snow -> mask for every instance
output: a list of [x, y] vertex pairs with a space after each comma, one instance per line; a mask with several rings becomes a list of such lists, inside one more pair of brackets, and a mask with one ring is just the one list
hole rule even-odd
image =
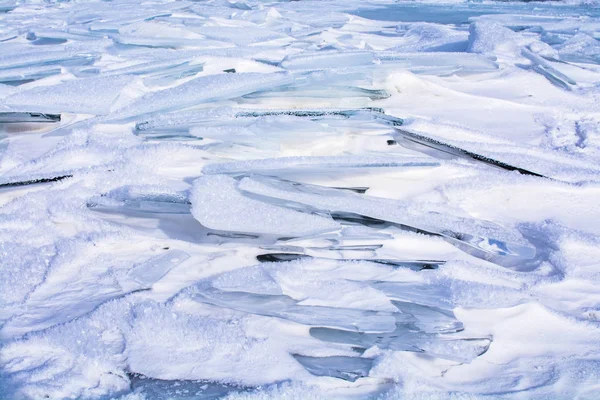
[[600, 14], [597, 0], [551, 2], [334, 0], [328, 1], [213, 0], [205, 1], [8, 1], [0, 1], [0, 399], [282, 399], [379, 398], [383, 399], [596, 398], [600, 392], [600, 128]]

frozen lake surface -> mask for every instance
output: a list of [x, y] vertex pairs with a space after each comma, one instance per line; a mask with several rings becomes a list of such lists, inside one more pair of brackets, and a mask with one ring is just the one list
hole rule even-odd
[[0, 0], [0, 399], [364, 399], [536, 399], [559, 398], [595, 399], [600, 396], [600, 29], [600, 5], [596, 0], [548, 2], [456, 1], [451, 2], [210, 0], [206, 1], [82, 1]]

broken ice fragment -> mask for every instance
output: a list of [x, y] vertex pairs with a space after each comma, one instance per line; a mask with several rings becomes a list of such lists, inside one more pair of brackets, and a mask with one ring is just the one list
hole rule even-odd
[[374, 359], [357, 357], [338, 356], [322, 357], [312, 357], [294, 354], [294, 357], [307, 371], [316, 376], [321, 376], [337, 378], [353, 382], [360, 378], [367, 377], [374, 363]]

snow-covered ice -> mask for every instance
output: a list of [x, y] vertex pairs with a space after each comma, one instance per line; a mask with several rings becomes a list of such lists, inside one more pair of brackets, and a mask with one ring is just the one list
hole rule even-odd
[[122, 0], [0, 0], [0, 399], [314, 399], [329, 398], [432, 399], [501, 399], [600, 398], [600, 30], [600, 3], [596, 0], [570, 0], [550, 2], [453, 0], [418, 1]]

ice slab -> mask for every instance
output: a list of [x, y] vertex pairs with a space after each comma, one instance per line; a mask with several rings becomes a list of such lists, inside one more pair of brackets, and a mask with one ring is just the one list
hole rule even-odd
[[318, 306], [300, 306], [297, 301], [286, 295], [268, 295], [244, 292], [223, 291], [200, 284], [192, 294], [192, 298], [196, 301], [252, 314], [279, 318], [310, 326], [316, 326], [331, 327], [345, 330], [367, 332], [387, 332], [395, 330], [396, 319], [409, 320], [410, 316], [405, 317], [399, 313], [383, 312], [345, 308]]
[[558, 45], [557, 48], [561, 60], [573, 62], [600, 64], [600, 42], [589, 34], [583, 33], [577, 33]]
[[295, 143], [308, 140], [318, 140], [330, 135], [344, 135], [350, 128], [354, 131], [364, 130], [365, 134], [370, 134], [375, 131], [383, 131], [392, 126], [402, 126], [402, 119], [387, 115], [378, 109], [303, 109], [281, 110], [236, 110], [229, 108], [177, 112], [150, 117], [136, 124], [135, 134], [150, 140], [191, 140], [214, 139], [227, 143], [239, 143], [251, 148], [279, 149], [280, 144]]
[[238, 111], [234, 117], [239, 118], [277, 117], [278, 116], [304, 118], [312, 120], [348, 119], [353, 121], [353, 123], [371, 121], [377, 122], [383, 125], [394, 126], [401, 126], [404, 121], [400, 118], [385, 114], [383, 110], [379, 108], [372, 108], [346, 109], [300, 109], [278, 110], [264, 110]]
[[368, 285], [383, 293], [391, 299], [406, 302], [410, 302], [447, 310], [453, 308], [451, 289], [443, 285], [421, 284], [400, 282], [384, 281], [371, 281]]
[[397, 42], [393, 50], [399, 52], [464, 52], [468, 43], [468, 34], [461, 29], [454, 29], [450, 26], [445, 26], [437, 24], [425, 23], [408, 24], [406, 31], [403, 24], [397, 27], [399, 35]]
[[0, 70], [47, 65], [74, 66], [82, 66], [94, 63], [98, 57], [97, 52], [82, 52], [75, 50], [55, 50], [41, 51], [20, 52], [17, 54], [12, 54], [0, 56]]
[[242, 96], [247, 99], [282, 98], [333, 98], [352, 97], [356, 98], [361, 97], [369, 98], [371, 100], [382, 100], [390, 97], [390, 94], [384, 90], [378, 89], [372, 89], [355, 86], [327, 85], [300, 85], [287, 87], [283, 90], [263, 91]]
[[[180, 48], [190, 46], [204, 48], [216, 48], [231, 47], [234, 45], [220, 40], [208, 39], [203, 35], [196, 33], [185, 26], [178, 26], [174, 24], [167, 24], [154, 20], [133, 23], [118, 27], [118, 34], [113, 34], [112, 37], [115, 42], [124, 45], [131, 45], [149, 47]], [[103, 29], [108, 28], [105, 25]]]
[[[283, 33], [278, 31], [256, 26], [247, 26], [243, 28], [243, 34], [240, 34], [240, 27], [230, 26], [204, 26], [200, 27], [189, 27], [192, 31], [200, 34], [210, 39], [233, 43], [239, 46], [244, 46], [252, 44], [257, 44], [274, 40], [288, 38], [288, 36]], [[283, 45], [282, 41], [277, 44]]]
[[330, 218], [300, 212], [254, 200], [249, 198], [238, 191], [236, 182], [232, 177], [221, 175], [199, 177], [194, 183], [190, 197], [192, 205], [192, 213], [197, 220], [205, 226], [212, 229], [244, 233], [253, 233], [295, 237], [336, 230], [341, 227]]
[[197, 110], [181, 111], [170, 113], [162, 113], [150, 116], [136, 123], [135, 129], [136, 133], [151, 132], [186, 131], [192, 126], [211, 122], [211, 126], [218, 121], [224, 122], [235, 117], [235, 110], [225, 107], [218, 108], [214, 108]]
[[[443, 261], [400, 260], [379, 258], [374, 257], [368, 258], [357, 258], [345, 257], [342, 250], [332, 248], [330, 257], [316, 257], [308, 254], [298, 253], [271, 253], [261, 254], [257, 256], [257, 260], [261, 262], [281, 262], [305, 259], [335, 259], [347, 261], [366, 261], [401, 268], [407, 268], [418, 271], [425, 269], [433, 269], [437, 268], [445, 262]], [[307, 253], [311, 253], [311, 249], [307, 249]], [[326, 251], [322, 251], [319, 253], [323, 253]], [[335, 258], [336, 254], [339, 258]]]
[[572, 90], [571, 85], [577, 85], [577, 83], [572, 79], [554, 68], [551, 63], [543, 58], [527, 49], [522, 49], [522, 55], [530, 60], [533, 64], [533, 69], [547, 78], [551, 82], [556, 85], [566, 90]]
[[313, 70], [329, 68], [333, 69], [372, 65], [375, 60], [373, 54], [369, 52], [353, 52], [323, 51], [318, 53], [291, 55], [282, 60], [280, 64], [283, 68], [290, 70]]
[[0, 188], [9, 188], [23, 186], [33, 185], [47, 183], [57, 182], [73, 177], [73, 174], [64, 174], [62, 175], [55, 175], [51, 176], [34, 178], [22, 180], [14, 179], [9, 179], [8, 181], [0, 182]]
[[250, 173], [257, 173], [269, 175], [277, 175], [278, 171], [291, 170], [332, 170], [342, 168], [395, 168], [433, 166], [439, 165], [439, 162], [433, 161], [429, 158], [411, 157], [369, 156], [333, 156], [329, 157], [309, 156], [303, 157], [281, 157], [269, 159], [241, 161], [215, 164], [210, 164], [202, 169], [205, 174], [215, 174], [244, 175]]
[[420, 151], [424, 153], [439, 157], [439, 158], [454, 157], [462, 158], [478, 162], [508, 171], [516, 171], [522, 174], [543, 177], [545, 176], [529, 170], [511, 165], [495, 159], [463, 149], [454, 145], [448, 144], [432, 138], [402, 129], [396, 129], [393, 135], [397, 143], [401, 144], [406, 147]]
[[177, 80], [195, 75], [203, 71], [204, 63], [198, 63], [188, 59], [181, 59], [179, 60], [161, 60], [138, 64], [132, 66], [104, 71], [103, 76], [130, 75], [143, 76], [145, 85], [154, 86], [166, 86]]
[[56, 123], [61, 121], [61, 114], [48, 114], [32, 112], [0, 112], [0, 124], [19, 123]]
[[422, 53], [411, 53], [387, 51], [378, 54], [378, 58], [382, 64], [376, 68], [391, 71], [401, 69], [405, 69], [415, 74], [432, 75], [439, 75], [443, 76], [455, 74], [460, 75], [465, 75], [492, 72], [498, 70], [499, 66], [494, 57], [477, 54], [448, 52]]
[[190, 380], [186, 381], [180, 380], [167, 380], [155, 379], [136, 374], [130, 374], [129, 378], [131, 382], [131, 388], [134, 393], [139, 394], [147, 398], [158, 400], [210, 400], [223, 398], [231, 394], [248, 391], [248, 388], [222, 383], [206, 381], [196, 381]]
[[11, 11], [17, 7], [17, 2], [15, 1], [10, 0], [7, 0], [0, 2], [0, 13], [6, 13], [10, 11]]
[[337, 356], [325, 357], [312, 357], [294, 354], [294, 358], [308, 371], [313, 375], [331, 377], [342, 379], [347, 381], [354, 382], [360, 378], [367, 377], [374, 363], [374, 359], [358, 357]]
[[68, 288], [60, 293], [54, 293], [47, 291], [48, 287], [57, 282], [41, 283], [28, 297], [22, 311], [5, 323], [0, 330], [0, 336], [13, 337], [27, 333], [44, 329], [73, 320], [89, 313], [105, 302], [142, 290], [147, 290], [173, 268], [186, 260], [190, 256], [182, 251], [173, 249], [163, 254], [153, 257], [146, 261], [133, 266], [126, 275], [118, 279], [105, 282], [94, 271], [90, 271], [89, 276], [74, 277]]
[[481, 6], [466, 4], [453, 4], [452, 6], [435, 4], [427, 6], [400, 3], [396, 4], [392, 4], [370, 9], [366, 8], [362, 8], [351, 12], [363, 18], [381, 21], [418, 22], [424, 22], [441, 24], [456, 25], [464, 24], [468, 23], [470, 18], [488, 14], [501, 12], [492, 6], [480, 5]]
[[265, 74], [255, 73], [242, 73], [230, 74], [224, 73], [222, 74], [203, 76], [171, 88], [147, 94], [118, 112], [113, 118], [129, 118], [159, 111], [166, 112], [182, 109], [209, 102], [234, 98], [260, 90], [285, 85], [291, 83], [292, 79], [288, 74], [282, 73]]
[[98, 77], [78, 79], [63, 82], [56, 85], [35, 88], [12, 95], [5, 99], [6, 105], [16, 110], [33, 110], [45, 113], [58, 113], [65, 112], [100, 115], [105, 115], [109, 113], [114, 103], [125, 86], [131, 82], [131, 78], [126, 76], [119, 77]]
[[183, 251], [173, 249], [164, 254], [153, 258], [144, 263], [134, 266], [127, 274], [124, 279], [120, 282], [121, 286], [137, 286], [137, 288], [145, 289], [149, 289], [154, 283], [158, 281], [174, 267], [182, 263], [190, 257], [190, 255]]
[[0, 83], [7, 84], [7, 85], [16, 86], [51, 76], [60, 74], [63, 70], [58, 66], [43, 66], [41, 67], [28, 67], [0, 70]]
[[164, 187], [156, 188], [151, 186], [149, 187], [127, 186], [102, 195], [91, 198], [87, 203], [87, 207], [99, 210], [114, 211], [157, 214], [190, 214], [190, 203], [186, 195], [177, 192], [171, 191]]
[[470, 248], [477, 252], [471, 254], [496, 262], [516, 263], [532, 259], [536, 253], [535, 247], [531, 245], [517, 232], [508, 231], [490, 223], [446, 215], [438, 211], [430, 211], [419, 209], [408, 203], [372, 197], [334, 189], [283, 181], [271, 178], [255, 176], [251, 178], [242, 178], [238, 188], [257, 199], [306, 212], [318, 212], [335, 217], [336, 212], [343, 216], [349, 213], [414, 228], [421, 232], [442, 236], [462, 249]]
[[416, 321], [413, 323], [416, 327], [424, 332], [433, 333], [448, 333], [457, 332], [463, 330], [463, 324], [457, 320], [453, 312], [449, 310], [442, 309], [437, 307], [428, 306], [415, 303], [392, 300], [392, 303], [405, 315], [410, 315], [414, 317]]
[[327, 342], [348, 344], [356, 348], [366, 349], [376, 346], [381, 349], [387, 349], [397, 351], [405, 351], [423, 353], [431, 356], [462, 363], [469, 363], [487, 351], [492, 341], [488, 338], [456, 338], [451, 335], [441, 335], [415, 331], [411, 326], [399, 325], [394, 332], [377, 334], [353, 332], [327, 328], [310, 328], [311, 337]]

